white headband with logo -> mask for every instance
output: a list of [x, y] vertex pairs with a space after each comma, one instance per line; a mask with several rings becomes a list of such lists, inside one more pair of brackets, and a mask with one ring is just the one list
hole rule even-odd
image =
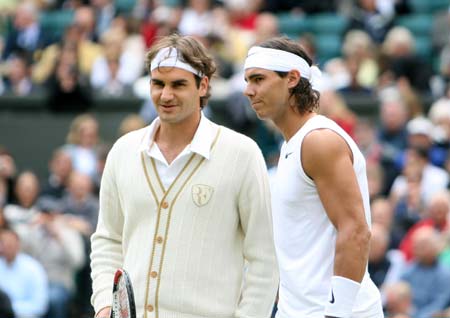
[[158, 52], [151, 62], [151, 71], [157, 68], [162, 67], [173, 67], [183, 69], [192, 73], [200, 77], [204, 77], [203, 73], [197, 70], [187, 63], [182, 61], [180, 56], [176, 48], [170, 47], [166, 47], [158, 51]]
[[311, 66], [301, 57], [295, 54], [281, 50], [256, 46], [254, 46], [249, 51], [244, 66], [244, 70], [251, 68], [260, 68], [275, 71], [288, 72], [294, 69], [298, 70], [300, 72], [300, 76], [309, 80], [313, 88], [317, 85], [321, 75], [320, 69], [316, 66]]

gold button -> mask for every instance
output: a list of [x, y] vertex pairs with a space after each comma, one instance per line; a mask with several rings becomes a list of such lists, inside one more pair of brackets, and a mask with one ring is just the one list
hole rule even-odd
[[156, 242], [160, 244], [163, 242], [163, 238], [160, 236], [159, 235], [156, 239]]
[[147, 307], [147, 311], [151, 312], [155, 309], [154, 308], [152, 305], [148, 305]]
[[165, 202], [162, 202], [161, 206], [163, 209], [167, 209], [169, 205], [167, 201], [163, 201]]
[[157, 276], [157, 272], [156, 271], [152, 271], [150, 274], [150, 275], [152, 278], [156, 278]]

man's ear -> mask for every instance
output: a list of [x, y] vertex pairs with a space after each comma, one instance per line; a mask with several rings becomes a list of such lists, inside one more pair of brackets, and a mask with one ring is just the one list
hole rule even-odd
[[293, 88], [298, 85], [299, 82], [301, 78], [301, 75], [299, 71], [295, 69], [292, 70], [287, 73], [288, 84], [288, 88]]
[[208, 90], [209, 82], [209, 78], [206, 76], [205, 76], [201, 79], [200, 83], [199, 88], [200, 97], [202, 97], [206, 96]]

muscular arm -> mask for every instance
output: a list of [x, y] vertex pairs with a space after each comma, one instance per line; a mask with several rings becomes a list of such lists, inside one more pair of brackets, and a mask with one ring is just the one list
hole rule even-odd
[[363, 203], [353, 166], [352, 152], [344, 139], [329, 129], [311, 131], [304, 139], [302, 147], [302, 163], [304, 171], [315, 182], [320, 199], [330, 220], [337, 231], [334, 270], [334, 275], [344, 277], [361, 283], [364, 273], [368, 258], [370, 234], [365, 218]]

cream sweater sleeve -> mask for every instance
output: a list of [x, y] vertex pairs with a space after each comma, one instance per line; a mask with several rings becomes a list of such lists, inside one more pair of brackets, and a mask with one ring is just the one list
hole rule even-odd
[[100, 193], [100, 206], [98, 223], [97, 228], [91, 238], [91, 244], [92, 248], [91, 257], [91, 275], [93, 283], [93, 294], [91, 298], [91, 302], [96, 312], [107, 306], [111, 306], [112, 298], [112, 287], [115, 270], [123, 266], [122, 245], [123, 217], [115, 175], [116, 170], [118, 166], [116, 162], [120, 153], [117, 144], [110, 152], [107, 159], [101, 182]]
[[244, 241], [244, 256], [247, 263], [242, 291], [241, 300], [236, 310], [235, 317], [270, 317], [274, 303], [278, 286], [278, 273], [272, 231], [270, 192], [266, 166], [261, 153], [256, 144], [252, 143], [248, 149], [252, 149], [242, 161], [247, 163], [242, 165], [243, 180], [239, 198], [239, 212], [241, 225], [245, 236]]

